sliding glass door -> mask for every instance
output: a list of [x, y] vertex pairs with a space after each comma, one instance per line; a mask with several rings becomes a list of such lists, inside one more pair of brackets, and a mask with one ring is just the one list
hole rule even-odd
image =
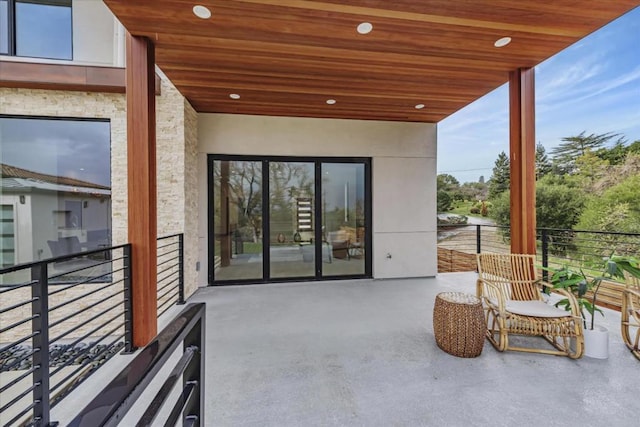
[[315, 262], [315, 252], [313, 248], [315, 219], [314, 211], [315, 177], [315, 166], [313, 162], [299, 162], [273, 161], [269, 164], [269, 230], [270, 278], [315, 277], [316, 273]]
[[366, 226], [365, 165], [361, 163], [322, 163], [322, 192], [321, 196], [322, 216], [322, 228], [326, 239], [326, 243], [331, 250], [332, 263], [322, 264], [322, 272], [324, 276], [339, 276], [364, 275], [366, 270], [365, 265], [365, 255], [366, 251], [365, 236]]
[[209, 211], [209, 284], [257, 283], [290, 280], [315, 280], [327, 278], [371, 277], [370, 234], [371, 213], [370, 164], [368, 159], [268, 158], [209, 155], [210, 194]]
[[263, 211], [262, 188], [262, 162], [244, 161], [214, 160], [212, 164], [213, 186], [213, 242], [212, 261], [216, 274], [216, 280], [224, 281], [237, 280], [263, 280], [263, 238], [262, 223]]

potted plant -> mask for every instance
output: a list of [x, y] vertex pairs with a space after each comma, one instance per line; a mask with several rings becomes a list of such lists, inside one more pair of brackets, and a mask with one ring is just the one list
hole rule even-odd
[[[605, 327], [595, 324], [595, 313], [598, 312], [604, 316], [603, 311], [596, 305], [599, 290], [603, 280], [619, 279], [624, 280], [624, 271], [640, 279], [640, 264], [635, 257], [614, 255], [603, 259], [602, 274], [593, 277], [589, 276], [581, 269], [573, 269], [566, 265], [559, 269], [544, 269], [553, 273], [548, 282], [556, 289], [561, 288], [574, 294], [579, 306], [583, 321], [585, 340], [585, 356], [600, 358], [608, 358], [608, 331]], [[569, 300], [565, 298], [555, 303], [555, 306], [570, 310]], [[589, 299], [586, 295], [589, 291], [593, 294]]]

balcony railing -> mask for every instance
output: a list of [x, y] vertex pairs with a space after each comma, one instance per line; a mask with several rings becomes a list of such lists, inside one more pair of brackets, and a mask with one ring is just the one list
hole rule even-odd
[[[538, 228], [537, 233], [537, 257], [540, 266], [553, 268], [568, 265], [583, 270], [588, 276], [601, 274], [600, 268], [603, 258], [613, 255], [625, 255], [640, 256], [640, 233], [625, 233]], [[476, 271], [476, 261], [475, 254], [483, 252], [510, 253], [510, 236], [508, 227], [485, 225], [473, 225], [451, 226], [438, 226], [438, 272]], [[600, 293], [599, 301], [610, 308], [619, 309], [621, 286], [611, 283], [604, 286]], [[543, 278], [547, 279], [547, 271], [542, 271]]]
[[175, 234], [168, 236], [162, 237], [158, 239], [157, 254], [157, 297], [158, 305], [157, 309], [159, 317], [167, 311], [173, 304], [184, 304], [185, 300], [184, 291], [184, 278], [183, 261], [184, 257], [183, 234]]
[[[48, 425], [50, 410], [107, 360], [120, 351], [132, 352], [131, 291], [132, 267], [130, 261], [131, 246], [127, 244], [63, 256], [0, 269], [0, 392], [3, 397], [0, 407], [0, 425], [31, 423], [38, 425]], [[159, 303], [164, 313], [172, 304], [184, 301], [182, 255], [182, 234], [159, 239], [158, 264], [165, 267], [157, 278], [164, 290]]]
[[[204, 390], [205, 303], [190, 304], [145, 347], [68, 425], [74, 427], [89, 427], [120, 424], [125, 425], [175, 425], [179, 422], [185, 426], [205, 425], [203, 420]], [[182, 348], [182, 356], [175, 365], [151, 402], [142, 414], [131, 414], [132, 421], [125, 418], [140, 396], [146, 389], [159, 371], [166, 370], [165, 365], [179, 346]], [[156, 421], [158, 415], [171, 396], [176, 396], [172, 393], [180, 379], [182, 386], [168, 415], [162, 422]]]

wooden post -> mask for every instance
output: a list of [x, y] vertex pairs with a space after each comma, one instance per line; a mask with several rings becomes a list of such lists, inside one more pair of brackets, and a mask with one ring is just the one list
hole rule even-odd
[[157, 333], [157, 207], [156, 184], [156, 140], [154, 47], [151, 41], [144, 37], [133, 36], [127, 32], [126, 47], [126, 82], [128, 158], [128, 238], [131, 245], [132, 287], [133, 341], [134, 347], [142, 347], [149, 343]]
[[535, 167], [535, 113], [534, 68], [513, 70], [509, 75], [510, 116], [510, 181], [511, 253], [536, 254]]

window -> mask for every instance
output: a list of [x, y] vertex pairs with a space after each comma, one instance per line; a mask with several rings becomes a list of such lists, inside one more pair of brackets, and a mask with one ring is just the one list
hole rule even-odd
[[0, 0], [0, 28], [4, 29], [0, 33], [0, 53], [9, 55], [68, 60], [72, 60], [72, 13], [71, 6], [72, 0]]
[[2, 173], [0, 184], [0, 203], [2, 207], [2, 264], [25, 263], [110, 246], [111, 238], [110, 122], [105, 120], [34, 118], [14, 116], [0, 116], [0, 154]]

